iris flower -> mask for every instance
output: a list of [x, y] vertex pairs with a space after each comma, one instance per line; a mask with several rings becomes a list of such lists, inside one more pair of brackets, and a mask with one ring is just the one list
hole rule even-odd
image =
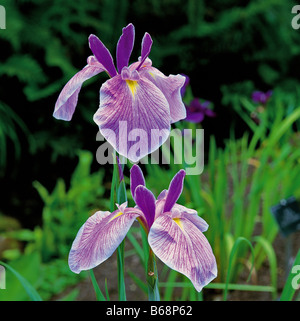
[[187, 112], [187, 116], [185, 120], [192, 123], [198, 123], [202, 122], [205, 116], [211, 117], [215, 117], [216, 115], [212, 110], [208, 108], [211, 103], [212, 102], [206, 101], [202, 103], [201, 103], [198, 98], [194, 98], [191, 102], [189, 106], [186, 107]]
[[252, 98], [253, 102], [263, 104], [261, 105], [266, 105], [266, 104], [271, 97], [273, 92], [271, 91], [273, 90], [270, 90], [266, 92], [258, 91], [254, 91], [252, 94]]
[[137, 165], [133, 165], [130, 176], [132, 196], [137, 206], [133, 208], [127, 207], [127, 203], [118, 206], [117, 210], [111, 213], [98, 211], [87, 220], [80, 229], [73, 243], [69, 256], [69, 265], [71, 270], [76, 273], [93, 268], [110, 257], [125, 237], [133, 222], [137, 219], [146, 231], [149, 244], [154, 254], [163, 262], [171, 268], [187, 276], [192, 282], [197, 291], [201, 291], [202, 288], [216, 277], [217, 273], [216, 261], [209, 243], [203, 234], [208, 229], [208, 224], [198, 216], [196, 211], [185, 207], [176, 203], [182, 192], [185, 171], [181, 170], [174, 176], [167, 190], [162, 191], [156, 200], [151, 191], [146, 188], [143, 173]]
[[[104, 71], [111, 78], [103, 83], [100, 89], [100, 105], [94, 116], [94, 120], [99, 127], [101, 133], [117, 152], [133, 161], [136, 161], [155, 150], [168, 138], [171, 124], [185, 118], [186, 114], [180, 91], [185, 81], [185, 77], [178, 75], [165, 76], [162, 72], [152, 66], [152, 62], [148, 57], [150, 53], [153, 41], [150, 35], [146, 32], [142, 40], [141, 56], [138, 61], [128, 66], [130, 57], [134, 46], [135, 32], [134, 27], [131, 23], [124, 28], [116, 48], [117, 68], [116, 70], [111, 54], [102, 42], [94, 35], [89, 35], [89, 45], [93, 55], [88, 57], [86, 66], [73, 77], [69, 81], [62, 90], [56, 103], [53, 116], [58, 119], [70, 121], [77, 105], [79, 91], [84, 81]], [[139, 151], [134, 145], [139, 136]]]

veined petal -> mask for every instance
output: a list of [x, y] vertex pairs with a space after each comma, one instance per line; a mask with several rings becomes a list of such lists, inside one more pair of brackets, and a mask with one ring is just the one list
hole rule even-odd
[[143, 173], [138, 165], [134, 164], [131, 169], [130, 172], [130, 181], [131, 193], [134, 200], [135, 200], [135, 191], [136, 187], [140, 185], [145, 186], [145, 181]]
[[117, 67], [120, 74], [123, 67], [128, 66], [129, 61], [134, 44], [135, 32], [134, 26], [130, 23], [129, 25], [124, 28], [121, 36], [118, 42], [117, 47]]
[[201, 232], [205, 232], [208, 228], [209, 227], [206, 221], [199, 216], [196, 210], [190, 209], [186, 207], [179, 204], [175, 204], [172, 211], [176, 212], [180, 214], [180, 217], [183, 217], [191, 221]]
[[116, 150], [120, 154], [135, 162], [155, 150], [167, 140], [170, 130], [170, 120], [169, 105], [163, 93], [152, 83], [148, 79], [140, 78], [138, 81], [134, 80], [123, 80], [121, 74], [105, 82], [100, 89], [100, 107], [94, 116], [94, 120], [99, 127], [101, 133], [106, 139]]
[[106, 47], [101, 41], [98, 37], [93, 34], [89, 36], [89, 42], [90, 48], [94, 55], [97, 59], [105, 68], [109, 75], [112, 77], [116, 76], [117, 74], [114, 64], [113, 59], [109, 51]]
[[55, 118], [69, 121], [71, 119], [76, 107], [80, 90], [83, 82], [96, 75], [106, 70], [103, 65], [98, 62], [99, 61], [95, 62], [94, 56], [88, 57], [88, 64], [80, 71], [73, 76], [67, 83], [62, 90], [55, 105], [55, 109], [53, 115]]
[[182, 192], [183, 186], [183, 181], [186, 173], [184, 170], [180, 170], [173, 178], [169, 186], [167, 195], [164, 207], [164, 212], [169, 212], [175, 204], [176, 202], [179, 198]]
[[69, 256], [69, 265], [71, 270], [75, 273], [79, 273], [83, 270], [87, 270], [93, 268], [101, 263], [111, 256], [118, 246], [123, 240], [134, 221], [141, 213], [136, 209], [127, 209], [123, 213], [119, 210], [112, 212], [114, 213], [98, 211], [88, 219], [80, 229], [73, 243]]
[[155, 255], [163, 262], [171, 268], [187, 276], [192, 282], [197, 291], [200, 292], [202, 288], [214, 279], [217, 275], [217, 267], [215, 258], [209, 243], [203, 234], [191, 221], [183, 217], [179, 218], [172, 218], [171, 215], [166, 214], [158, 217], [154, 222], [150, 230], [148, 237], [148, 241]]
[[136, 204], [139, 208], [144, 214], [146, 218], [149, 230], [152, 225], [155, 217], [155, 198], [152, 192], [148, 190], [145, 186], [139, 185], [135, 190], [135, 200]]
[[173, 123], [186, 118], [186, 109], [184, 104], [182, 100], [181, 89], [184, 86], [186, 78], [181, 75], [172, 75], [166, 76], [157, 69], [151, 66], [146, 66], [140, 70], [141, 76], [144, 76], [152, 82], [162, 91], [166, 98], [169, 104], [170, 108], [171, 122]]

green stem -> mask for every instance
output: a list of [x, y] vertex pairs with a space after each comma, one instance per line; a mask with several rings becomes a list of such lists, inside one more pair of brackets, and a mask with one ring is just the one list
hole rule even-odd
[[[115, 210], [114, 209], [115, 197], [119, 205], [127, 201], [126, 188], [124, 180], [120, 181], [119, 170], [117, 160], [116, 161], [113, 170], [113, 175], [111, 191], [111, 198], [110, 202], [111, 206], [111, 211]], [[124, 267], [124, 250], [125, 244], [123, 239], [117, 250], [117, 257], [118, 279], [118, 283], [119, 301], [126, 301], [126, 290], [125, 286]]]
[[160, 301], [160, 298], [158, 286], [158, 275], [156, 261], [155, 256], [152, 250], [150, 248], [149, 253], [148, 266], [147, 275], [148, 295], [149, 302], [150, 301]]

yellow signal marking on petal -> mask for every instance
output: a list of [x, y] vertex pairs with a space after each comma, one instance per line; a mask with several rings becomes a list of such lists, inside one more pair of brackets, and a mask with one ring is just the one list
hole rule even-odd
[[131, 80], [126, 80], [126, 82], [134, 98], [135, 92], [136, 94], [137, 86], [138, 86], [137, 81]]
[[156, 77], [154, 73], [150, 72], [149, 73], [155, 80]]
[[122, 215], [123, 214], [125, 214], [123, 212], [119, 212], [111, 218], [109, 222], [110, 222], [116, 218]]
[[174, 222], [179, 226], [181, 230], [185, 230], [183, 228], [182, 222], [181, 224], [181, 219], [179, 218], [173, 218]]

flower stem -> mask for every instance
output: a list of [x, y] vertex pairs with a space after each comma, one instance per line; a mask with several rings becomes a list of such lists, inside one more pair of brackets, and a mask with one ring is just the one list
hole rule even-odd
[[157, 270], [156, 259], [154, 254], [152, 250], [150, 248], [149, 253], [148, 266], [147, 275], [148, 295], [148, 300], [151, 301], [160, 301], [160, 298], [158, 286], [158, 274]]
[[[115, 197], [118, 204], [122, 204], [123, 202], [127, 201], [126, 189], [124, 179], [120, 180], [120, 176], [118, 164], [117, 159], [114, 165], [113, 170], [113, 174], [111, 190], [111, 196], [110, 201], [111, 211], [115, 210], [114, 209], [115, 203]], [[119, 246], [117, 250], [117, 257], [118, 279], [118, 283], [119, 301], [126, 301], [126, 290], [125, 286], [124, 267], [124, 239]]]

